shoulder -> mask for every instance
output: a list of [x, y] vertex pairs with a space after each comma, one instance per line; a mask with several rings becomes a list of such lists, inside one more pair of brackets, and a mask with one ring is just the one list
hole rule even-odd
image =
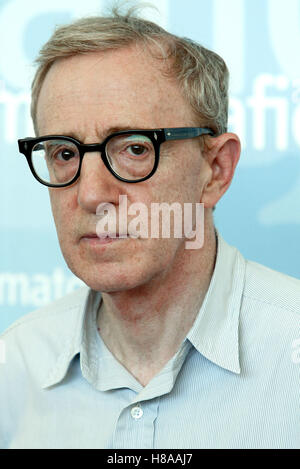
[[9, 434], [14, 431], [16, 423], [24, 413], [29, 401], [39, 392], [51, 370], [60, 369], [61, 365], [69, 359], [68, 351], [77, 346], [80, 339], [81, 324], [89, 291], [88, 287], [84, 287], [46, 306], [24, 316], [12, 324], [0, 337], [2, 355], [0, 365], [0, 446], [5, 445]]
[[23, 333], [27, 331], [41, 328], [42, 329], [46, 328], [53, 324], [63, 322], [67, 316], [71, 316], [73, 311], [81, 307], [84, 303], [87, 297], [89, 291], [88, 287], [84, 286], [61, 298], [52, 302], [45, 306], [27, 314], [18, 319], [3, 332], [0, 337], [3, 341], [19, 333]]
[[1, 344], [4, 351], [5, 361], [1, 366], [0, 381], [0, 388], [2, 380], [9, 381], [15, 381], [17, 377], [24, 376], [24, 374], [31, 374], [33, 378], [42, 379], [47, 370], [53, 366], [64, 353], [78, 342], [82, 324], [86, 300], [90, 291], [88, 287], [83, 287], [60, 299], [53, 302], [46, 306], [24, 316], [12, 324], [0, 337]]
[[252, 261], [246, 261], [245, 278], [245, 285], [243, 297], [247, 300], [256, 303], [262, 307], [280, 310], [293, 318], [296, 314], [299, 319], [300, 311], [300, 280], [282, 273], [278, 272], [260, 264]]
[[286, 383], [290, 383], [291, 377], [299, 379], [293, 358], [295, 353], [294, 349], [300, 338], [299, 334], [300, 316], [300, 280], [281, 273], [251, 261], [246, 261], [245, 276], [245, 281], [240, 313], [240, 341], [245, 354], [251, 356], [252, 363], [268, 364], [268, 368], [278, 375], [282, 374]]

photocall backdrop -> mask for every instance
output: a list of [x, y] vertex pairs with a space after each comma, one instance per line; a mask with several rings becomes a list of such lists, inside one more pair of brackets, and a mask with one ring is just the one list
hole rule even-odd
[[[232, 185], [217, 207], [215, 214], [216, 225], [227, 242], [238, 247], [244, 256], [290, 275], [300, 277], [300, 258], [299, 251], [300, 227], [300, 0], [172, 0], [151, 1], [160, 11], [159, 15], [151, 10], [145, 10], [143, 15], [155, 20], [174, 33], [191, 38], [214, 50], [225, 58], [231, 73], [229, 128], [240, 136], [242, 143], [242, 156]], [[55, 26], [85, 15], [99, 14], [112, 2], [96, 0], [55, 0], [41, 2], [37, 0], [0, 0], [0, 201], [1, 207], [0, 228], [1, 232], [0, 255], [0, 332], [22, 315], [76, 288], [80, 283], [67, 268], [60, 252], [50, 208], [47, 189], [33, 179], [24, 157], [18, 154], [17, 139], [34, 135], [29, 115], [30, 87], [34, 69], [32, 64], [41, 46], [50, 36]]]

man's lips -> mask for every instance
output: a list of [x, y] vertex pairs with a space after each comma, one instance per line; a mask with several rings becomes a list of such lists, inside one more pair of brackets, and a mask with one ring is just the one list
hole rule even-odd
[[96, 238], [101, 239], [107, 237], [114, 238], [118, 238], [119, 236], [119, 234], [117, 233], [110, 233], [104, 232], [106, 233], [98, 233], [100, 234], [94, 233], [88, 233], [81, 236], [81, 238], [85, 238], [90, 239]]
[[107, 233], [98, 233], [100, 234], [94, 233], [88, 233], [84, 234], [80, 237], [80, 241], [88, 243], [89, 245], [93, 245], [106, 244], [126, 238], [128, 237], [126, 236], [120, 236], [119, 233], [109, 233], [105, 232]]

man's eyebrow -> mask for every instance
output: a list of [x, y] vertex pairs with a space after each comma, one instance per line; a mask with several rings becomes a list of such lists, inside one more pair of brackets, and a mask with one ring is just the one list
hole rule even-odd
[[106, 130], [105, 135], [110, 135], [110, 134], [122, 131], [130, 130], [139, 128], [141, 127], [132, 126], [128, 126], [129, 125], [125, 126], [120, 126], [110, 127], [110, 128]]
[[[117, 126], [111, 127], [102, 132], [102, 136], [101, 140], [103, 140], [108, 136], [114, 133], [123, 131], [138, 130], [147, 130], [148, 128], [142, 126], [138, 126], [128, 125], [126, 126]], [[82, 141], [81, 136], [80, 136], [75, 132], [70, 131], [72, 132], [61, 132], [56, 134], [59, 135], [73, 138], [79, 141]]]

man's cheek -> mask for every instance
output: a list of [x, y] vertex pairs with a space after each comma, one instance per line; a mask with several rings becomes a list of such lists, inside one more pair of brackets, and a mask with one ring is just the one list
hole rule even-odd
[[72, 212], [70, 208], [70, 205], [67, 200], [64, 200], [61, 196], [61, 194], [56, 193], [50, 193], [50, 199], [52, 211], [54, 219], [57, 229], [61, 229], [64, 225], [69, 224], [70, 219]]

